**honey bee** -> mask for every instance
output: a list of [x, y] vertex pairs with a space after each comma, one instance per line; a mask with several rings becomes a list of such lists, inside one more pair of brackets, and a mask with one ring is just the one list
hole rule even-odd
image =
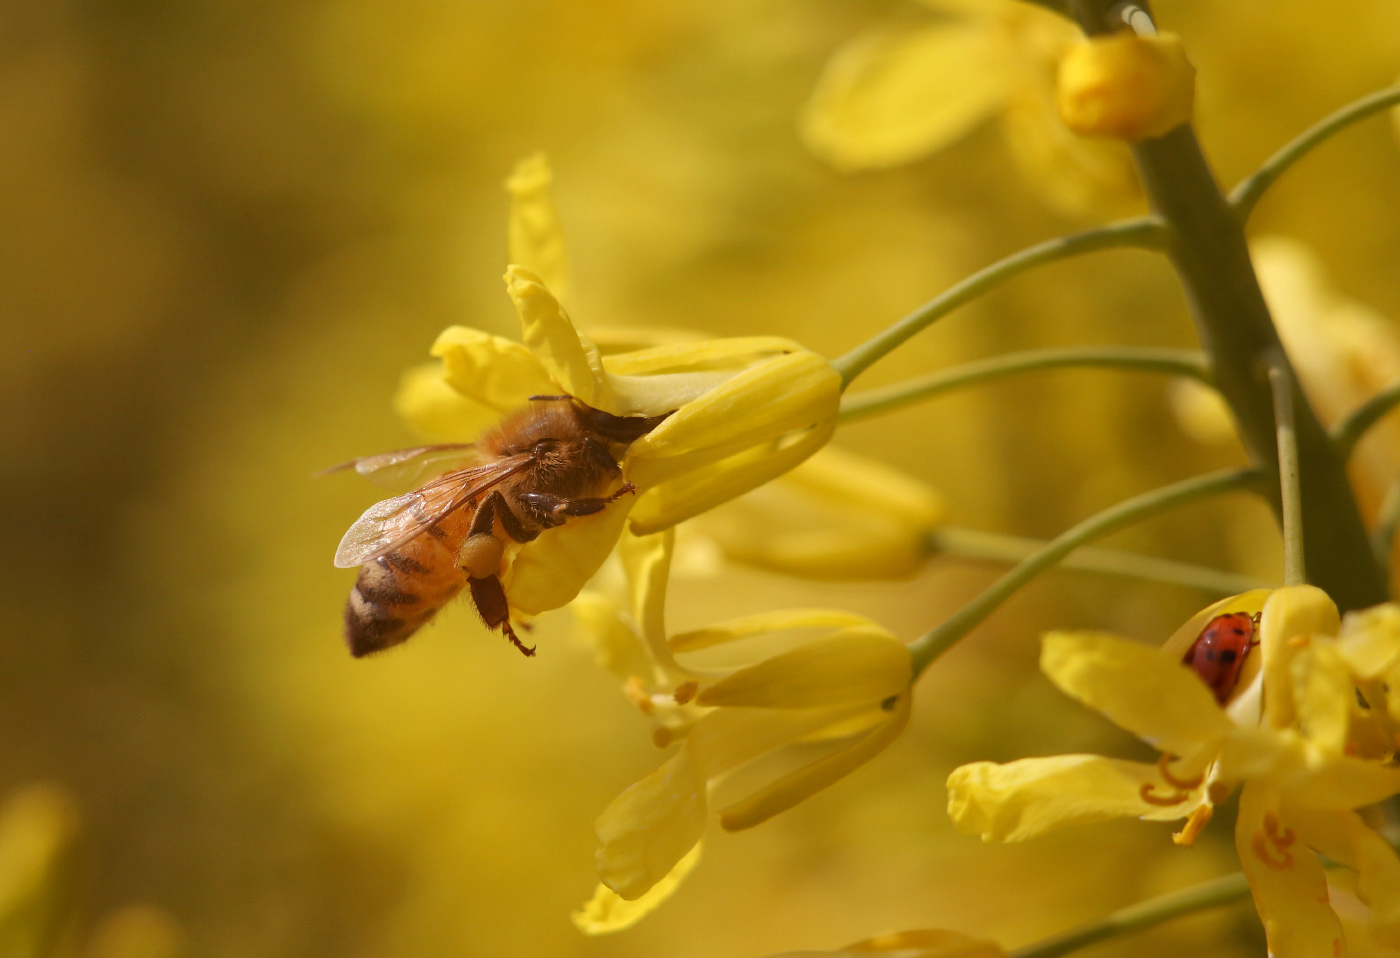
[[595, 514], [635, 488], [628, 482], [605, 494], [621, 475], [620, 456], [628, 446], [660, 424], [670, 413], [652, 417], [618, 417], [565, 396], [531, 396], [529, 405], [505, 418], [476, 444], [425, 446], [354, 460], [330, 471], [349, 468], [372, 478], [394, 474], [437, 475], [415, 491], [374, 504], [350, 527], [337, 549], [335, 566], [361, 569], [345, 608], [345, 636], [351, 654], [357, 658], [402, 643], [433, 618], [442, 607], [465, 587], [486, 626], [499, 630], [527, 657], [536, 651], [519, 640], [511, 624], [509, 604], [498, 575], [508, 542], [527, 543], [574, 517]]

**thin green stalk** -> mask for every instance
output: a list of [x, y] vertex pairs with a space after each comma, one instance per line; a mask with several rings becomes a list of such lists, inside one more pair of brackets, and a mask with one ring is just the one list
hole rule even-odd
[[1314, 148], [1350, 125], [1400, 103], [1400, 85], [1383, 89], [1360, 99], [1340, 109], [1305, 131], [1273, 155], [1253, 174], [1237, 185], [1230, 195], [1230, 202], [1241, 222], [1247, 219], [1260, 198], [1279, 177]]
[[1243, 872], [1237, 872], [1156, 897], [1114, 912], [1105, 918], [1082, 928], [1055, 936], [1010, 952], [1009, 958], [1057, 958], [1101, 941], [1146, 929], [1178, 917], [1242, 901], [1249, 896], [1251, 890]]
[[844, 389], [862, 372], [875, 362], [948, 313], [1017, 275], [1042, 264], [1101, 249], [1128, 247], [1162, 250], [1167, 242], [1166, 230], [1156, 217], [1142, 217], [1050, 240], [1017, 252], [966, 278], [871, 339], [831, 362], [841, 375]]
[[[1089, 546], [1078, 549], [1059, 562], [1059, 569], [1093, 574], [1134, 579], [1199, 590], [1214, 595], [1229, 596], [1260, 588], [1270, 588], [1276, 584], [1248, 576], [1119, 550]], [[934, 554], [951, 558], [1014, 565], [1046, 547], [1046, 541], [1006, 534], [945, 526], [930, 537], [930, 547]]]
[[1091, 367], [1114, 368], [1188, 377], [1209, 383], [1210, 377], [1206, 357], [1200, 351], [1162, 348], [1102, 346], [1043, 349], [1009, 354], [964, 364], [883, 388], [844, 397], [838, 420], [845, 422], [879, 414], [950, 391], [1013, 375], [1048, 369], [1071, 367]]
[[1356, 444], [1366, 432], [1397, 405], [1400, 405], [1400, 383], [1394, 383], [1371, 398], [1332, 429], [1331, 438], [1340, 456], [1344, 459], [1349, 458]]
[[1372, 534], [1372, 544], [1377, 563], [1388, 572], [1393, 542], [1397, 528], [1400, 527], [1400, 480], [1396, 480], [1389, 489], [1379, 508]]
[[1282, 528], [1284, 544], [1284, 580], [1286, 585], [1306, 584], [1305, 545], [1302, 518], [1302, 507], [1294, 410], [1294, 385], [1290, 369], [1280, 350], [1270, 362], [1268, 373], [1274, 403], [1279, 461], [1279, 483], [1282, 512]]
[[916, 675], [967, 634], [1028, 582], [1081, 546], [1147, 518], [1202, 499], [1255, 485], [1262, 478], [1259, 470], [1248, 469], [1217, 472], [1176, 483], [1132, 498], [1107, 509], [1069, 529], [1023, 560], [961, 609], [931, 631], [909, 645]]

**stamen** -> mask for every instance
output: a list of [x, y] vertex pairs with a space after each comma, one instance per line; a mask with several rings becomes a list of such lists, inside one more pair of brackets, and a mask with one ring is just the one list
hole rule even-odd
[[1140, 788], [1139, 793], [1141, 800], [1148, 804], [1163, 807], [1168, 807], [1179, 804], [1188, 799], [1190, 794], [1183, 792], [1178, 792], [1170, 796], [1159, 796], [1155, 794], [1155, 783], [1144, 783]]
[[683, 705], [693, 699], [698, 690], [698, 683], [693, 680], [683, 683], [675, 689], [673, 695], [675, 702], [679, 705]]
[[1184, 846], [1191, 846], [1212, 818], [1214, 808], [1208, 804], [1203, 804], [1195, 809], [1188, 817], [1184, 828], [1172, 836], [1174, 843]]
[[658, 748], [665, 749], [674, 741], [674, 736], [671, 730], [664, 726], [658, 726], [653, 731], [652, 736], [654, 745]]
[[645, 714], [649, 715], [653, 714], [655, 706], [653, 699], [646, 691], [644, 681], [640, 676], [632, 675], [624, 682], [623, 689], [625, 696]]
[[1278, 820], [1276, 814], [1271, 811], [1264, 815], [1264, 825], [1270, 840], [1280, 849], [1285, 848], [1294, 842], [1295, 836], [1291, 829], [1285, 829], [1280, 833]]
[[1255, 855], [1269, 867], [1281, 870], [1291, 868], [1293, 864], [1292, 854], [1281, 849], [1281, 859], [1275, 859], [1271, 856], [1268, 846], [1268, 840], [1263, 832], [1255, 832], [1251, 845]]
[[1229, 796], [1230, 786], [1223, 782], [1219, 781], [1214, 781], [1207, 788], [1207, 797], [1212, 805], [1221, 805]]
[[1204, 780], [1204, 773], [1200, 774], [1191, 780], [1178, 779], [1170, 772], [1169, 764], [1178, 757], [1167, 753], [1162, 753], [1159, 757], [1157, 765], [1160, 773], [1166, 782], [1176, 788], [1185, 791], [1191, 791], [1200, 786]]

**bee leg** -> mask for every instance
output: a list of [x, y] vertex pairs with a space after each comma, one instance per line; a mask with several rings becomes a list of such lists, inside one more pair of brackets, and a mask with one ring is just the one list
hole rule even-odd
[[468, 582], [473, 601], [482, 619], [489, 628], [495, 629], [499, 628], [504, 634], [526, 657], [535, 656], [535, 648], [525, 646], [517, 636], [510, 623], [509, 608], [504, 591], [497, 576], [491, 575], [483, 578], [469, 578]]
[[568, 518], [594, 514], [602, 511], [608, 504], [629, 493], [635, 493], [635, 486], [627, 481], [618, 491], [606, 497], [593, 497], [573, 499], [567, 499], [546, 493], [525, 493], [519, 497], [533, 518], [537, 519], [541, 524], [551, 527], [563, 524]]

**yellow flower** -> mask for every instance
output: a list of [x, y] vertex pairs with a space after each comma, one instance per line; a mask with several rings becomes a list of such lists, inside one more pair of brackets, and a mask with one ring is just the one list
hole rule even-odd
[[[791, 469], [826, 443], [835, 429], [841, 378], [825, 359], [782, 337], [760, 336], [712, 340], [681, 339], [649, 348], [607, 354], [578, 328], [542, 278], [525, 266], [510, 265], [504, 278], [522, 326], [522, 343], [459, 325], [444, 330], [430, 351], [441, 363], [409, 371], [395, 399], [396, 410], [412, 425], [436, 439], [469, 441], [502, 416], [527, 404], [531, 396], [567, 393], [590, 406], [618, 416], [669, 416], [662, 424], [627, 449], [622, 476], [637, 489], [598, 514], [577, 518], [512, 551], [502, 583], [513, 609], [528, 615], [560, 607], [573, 598], [610, 552], [627, 520], [638, 534], [661, 530], [743, 493]], [[562, 241], [547, 192], [548, 168], [540, 156], [519, 167], [512, 179], [512, 250], [530, 255], [562, 276]]]
[[1110, 137], [1130, 141], [1160, 137], [1191, 119], [1195, 71], [1187, 59], [1179, 38], [1168, 34], [1141, 36], [1125, 32], [1092, 38], [1072, 48], [1060, 63], [1057, 86], [1057, 98], [1061, 115], [1069, 129], [1081, 135]]
[[883, 935], [846, 946], [836, 951], [813, 951], [791, 952], [768, 956], [772, 958], [854, 958], [861, 955], [884, 954], [891, 958], [1005, 958], [1006, 952], [995, 943], [966, 936], [956, 932], [941, 930], [916, 930]]
[[1015, 0], [923, 0], [938, 18], [917, 27], [890, 28], [858, 38], [832, 57], [808, 104], [802, 119], [802, 135], [811, 149], [842, 170], [884, 168], [909, 162], [948, 146], [995, 115], [1019, 166], [1053, 204], [1068, 213], [1116, 212], [1138, 200], [1139, 186], [1129, 155], [1120, 143], [1088, 141], [1074, 135], [1062, 123], [1055, 104], [1055, 73], [1061, 56], [1083, 38], [1071, 23], [1047, 11]]
[[940, 495], [926, 485], [882, 463], [828, 446], [782, 477], [702, 516], [697, 522], [699, 530], [716, 542], [727, 559], [783, 574], [821, 580], [903, 579], [916, 574], [930, 558], [929, 538], [943, 522], [945, 507]]
[[1400, 792], [1400, 767], [1348, 754], [1348, 717], [1357, 692], [1352, 684], [1313, 680], [1311, 649], [1328, 646], [1340, 628], [1335, 605], [1318, 589], [1304, 586], [1275, 590], [1263, 603], [1255, 679], [1222, 711], [1206, 685], [1180, 663], [1181, 645], [1213, 615], [1258, 607], [1258, 592], [1206, 609], [1169, 642], [1170, 655], [1104, 635], [1052, 633], [1044, 641], [1041, 668], [1056, 685], [1163, 751], [1156, 765], [1084, 755], [1022, 760], [1004, 765], [978, 763], [955, 770], [949, 780], [949, 812], [960, 828], [992, 841], [1022, 841], [1063, 825], [1130, 816], [1151, 820], [1189, 819], [1177, 841], [1188, 844], [1234, 785], [1243, 785], [1235, 842], [1275, 958], [1334, 954], [1342, 939], [1338, 919], [1327, 905], [1325, 876], [1311, 848], [1358, 872], [1358, 894], [1370, 907], [1377, 940], [1400, 942], [1400, 859], [1352, 810]]
[[[910, 712], [912, 668], [907, 649], [897, 638], [863, 617], [839, 611], [797, 610], [764, 613], [667, 638], [663, 610], [672, 534], [625, 541], [623, 552], [632, 586], [633, 605], [630, 616], [592, 600], [586, 603], [582, 620], [615, 668], [640, 662], [625, 684], [629, 696], [658, 724], [657, 744], [665, 746], [679, 737], [681, 746], [664, 764], [619, 795], [597, 819], [599, 878], [622, 899], [637, 899], [662, 880], [701, 838], [713, 793], [734, 770], [818, 749], [819, 757], [737, 797], [729, 796], [719, 809], [720, 824], [731, 831], [755, 826], [845, 776], [884, 749], [905, 728]], [[765, 657], [736, 656], [750, 638], [771, 642], [787, 633], [808, 634], [803, 641]], [[629, 632], [640, 656], [622, 652]]]
[[[1283, 342], [1305, 392], [1324, 425], [1334, 425], [1384, 387], [1400, 380], [1400, 336], [1393, 322], [1331, 288], [1318, 258], [1306, 245], [1283, 237], [1264, 237], [1252, 243], [1251, 251], [1262, 289]], [[1391, 412], [1359, 441], [1348, 468], [1364, 515], [1373, 517], [1387, 491], [1400, 473], [1400, 415]], [[1172, 402], [1180, 420], [1193, 437], [1207, 441], [1227, 441], [1236, 434], [1226, 406], [1205, 386], [1174, 383]]]

